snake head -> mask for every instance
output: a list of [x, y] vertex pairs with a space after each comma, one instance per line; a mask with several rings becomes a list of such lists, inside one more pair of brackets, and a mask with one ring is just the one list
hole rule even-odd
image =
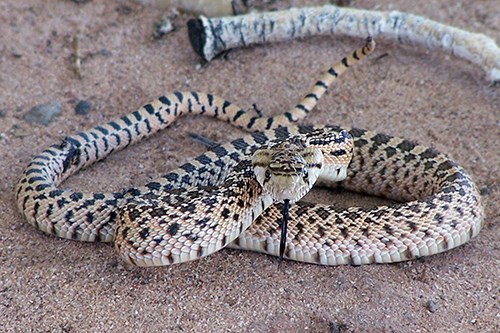
[[252, 159], [252, 165], [257, 180], [265, 192], [269, 193], [275, 202], [283, 202], [288, 199], [291, 204], [298, 201], [311, 189], [320, 174], [323, 162], [323, 154], [319, 148], [308, 146], [304, 138], [297, 137], [265, 149], [260, 149], [255, 152]]

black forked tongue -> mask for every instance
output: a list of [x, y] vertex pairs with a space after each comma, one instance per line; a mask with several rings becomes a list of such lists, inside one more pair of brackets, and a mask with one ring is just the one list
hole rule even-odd
[[285, 199], [282, 213], [283, 217], [281, 227], [280, 245], [279, 252], [279, 258], [278, 269], [279, 269], [281, 264], [283, 260], [283, 256], [285, 251], [286, 245], [287, 226], [289, 217], [290, 200], [289, 199]]

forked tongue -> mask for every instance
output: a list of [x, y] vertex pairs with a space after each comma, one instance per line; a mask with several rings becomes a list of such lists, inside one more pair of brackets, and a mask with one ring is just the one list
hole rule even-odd
[[282, 219], [281, 230], [280, 241], [279, 256], [278, 271], [280, 267], [283, 260], [283, 256], [285, 251], [286, 246], [286, 242], [287, 228], [289, 216], [290, 200], [285, 198], [282, 213]]

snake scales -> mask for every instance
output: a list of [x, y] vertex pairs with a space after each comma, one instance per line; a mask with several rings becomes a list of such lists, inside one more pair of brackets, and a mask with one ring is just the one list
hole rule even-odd
[[[193, 92], [177, 92], [164, 96], [117, 120], [65, 138], [62, 143], [53, 145], [32, 159], [16, 186], [16, 196], [19, 210], [28, 222], [46, 233], [65, 238], [83, 241], [115, 241], [117, 249], [128, 262], [141, 266], [164, 265], [200, 258], [226, 246], [278, 255], [281, 206], [274, 204], [247, 172], [242, 161], [259, 147], [300, 135], [307, 135], [321, 127], [294, 125], [308, 114], [331, 83], [349, 67], [373, 51], [374, 42], [369, 40], [366, 45], [335, 64], [320, 78], [300, 103], [288, 112], [269, 118], [254, 114], [213, 95]], [[320, 178], [321, 185], [393, 199], [401, 203], [371, 208], [351, 207], [344, 210], [327, 205], [298, 202], [291, 207], [285, 258], [324, 265], [383, 263], [397, 262], [439, 253], [463, 244], [480, 232], [484, 214], [477, 188], [466, 171], [444, 155], [432, 149], [404, 139], [354, 128], [347, 131], [354, 141], [353, 157], [344, 181], [336, 183]], [[190, 113], [211, 116], [228, 122], [253, 133], [214, 148], [142, 187], [114, 193], [90, 193], [60, 190], [57, 186], [69, 176], [116, 151], [135, 143], [167, 127], [181, 115]], [[342, 134], [340, 126], [325, 126]], [[214, 188], [225, 182], [229, 182], [228, 187]]]

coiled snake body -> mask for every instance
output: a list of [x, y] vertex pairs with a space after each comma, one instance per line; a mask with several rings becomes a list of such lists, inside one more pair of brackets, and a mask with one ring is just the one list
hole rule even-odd
[[[63, 142], [52, 146], [33, 158], [15, 188], [18, 208], [28, 222], [47, 233], [65, 238], [83, 241], [114, 241], [119, 252], [126, 261], [143, 266], [165, 265], [196, 259], [214, 252], [226, 246], [278, 255], [281, 210], [263, 190], [248, 164], [248, 156], [264, 145], [268, 147], [293, 137], [309, 135], [323, 127], [299, 126], [293, 124], [307, 115], [332, 82], [348, 68], [373, 50], [375, 42], [368, 40], [367, 44], [330, 68], [297, 106], [281, 115], [269, 118], [248, 112], [220, 98], [207, 94], [191, 92], [178, 92], [162, 97], [122, 118], [66, 138]], [[404, 139], [353, 128], [347, 133], [337, 126], [326, 126], [324, 130], [336, 132], [339, 138], [352, 138], [354, 145], [353, 156], [343, 182], [336, 183], [320, 174], [319, 184], [330, 187], [339, 186], [348, 190], [398, 200], [399, 204], [369, 208], [353, 207], [342, 209], [327, 205], [298, 202], [291, 206], [285, 258], [324, 265], [383, 263], [397, 262], [439, 253], [463, 244], [479, 233], [483, 219], [483, 210], [477, 188], [466, 172], [443, 154]], [[90, 193], [60, 190], [57, 186], [65, 179], [79, 170], [168, 126], [179, 116], [188, 113], [208, 115], [231, 123], [253, 133], [229, 143], [217, 146], [145, 186], [115, 193]], [[330, 155], [342, 155], [341, 148]]]

